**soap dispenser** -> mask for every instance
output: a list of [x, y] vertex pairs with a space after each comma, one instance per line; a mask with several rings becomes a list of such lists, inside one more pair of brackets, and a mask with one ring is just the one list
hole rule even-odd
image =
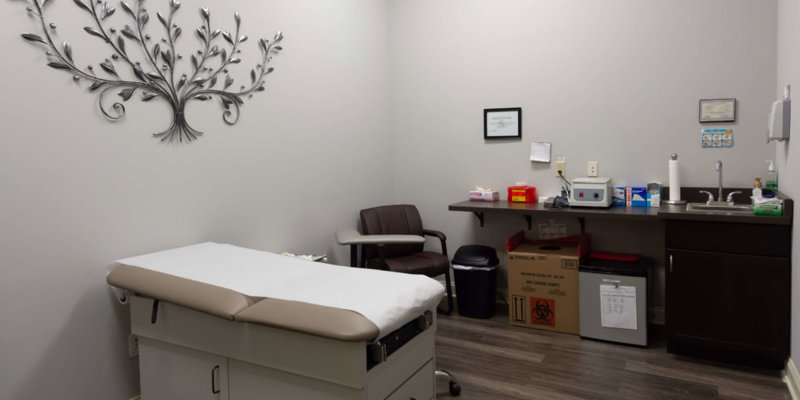
[[776, 194], [778, 190], [778, 176], [775, 170], [774, 164], [772, 160], [766, 160], [769, 164], [767, 172], [765, 179], [766, 188]]
[[756, 177], [758, 178], [754, 178], [754, 182], [752, 192], [752, 197], [754, 201], [756, 200], [760, 200], [762, 196], [762, 185], [761, 178]]

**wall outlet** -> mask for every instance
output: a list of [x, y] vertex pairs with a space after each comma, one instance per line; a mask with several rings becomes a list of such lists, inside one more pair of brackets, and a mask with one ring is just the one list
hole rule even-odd
[[597, 177], [598, 175], [598, 162], [594, 161], [590, 161], [589, 163], [588, 161], [587, 176], [590, 177]]
[[555, 164], [555, 170], [556, 168], [555, 175], [557, 177], [562, 177], [560, 176], [566, 177], [566, 162], [564, 161], [557, 161]]
[[131, 334], [130, 334], [128, 338], [128, 344], [129, 356], [130, 358], [137, 357], [139, 354], [139, 339], [137, 335]]

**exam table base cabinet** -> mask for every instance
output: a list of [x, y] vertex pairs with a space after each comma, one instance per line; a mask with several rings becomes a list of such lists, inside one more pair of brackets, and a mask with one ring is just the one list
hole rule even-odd
[[783, 369], [789, 353], [789, 340], [791, 264], [789, 254], [790, 227], [680, 221], [668, 221], [666, 228], [666, 318], [667, 350], [672, 353], [708, 357], [755, 366]]
[[151, 323], [152, 298], [131, 297], [132, 333], [139, 336], [140, 362], [140, 381], [142, 400], [260, 400], [269, 399], [292, 400], [310, 399], [333, 400], [381, 400], [434, 399], [434, 363], [435, 311], [433, 325], [392, 354], [386, 361], [367, 369], [365, 342], [345, 342], [264, 326], [231, 321], [161, 301], [156, 325]]

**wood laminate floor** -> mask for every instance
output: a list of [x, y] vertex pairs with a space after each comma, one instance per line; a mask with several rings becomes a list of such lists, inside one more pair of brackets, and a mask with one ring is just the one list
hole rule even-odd
[[465, 318], [455, 314], [451, 316], [440, 315], [436, 344], [437, 368], [453, 373], [463, 390], [459, 397], [450, 397], [446, 378], [437, 378], [437, 398], [470, 400], [481, 399], [791, 399], [780, 372], [747, 368], [668, 354], [658, 326], [652, 327], [650, 347], [646, 349], [582, 339], [577, 336], [519, 327], [509, 326], [507, 314], [499, 313], [494, 318], [487, 320]]

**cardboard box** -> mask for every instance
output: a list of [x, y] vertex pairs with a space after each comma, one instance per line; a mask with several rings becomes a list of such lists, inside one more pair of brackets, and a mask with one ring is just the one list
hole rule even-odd
[[647, 187], [626, 187], [626, 205], [629, 207], [647, 207]]
[[588, 235], [580, 235], [545, 241], [531, 242], [524, 238], [524, 232], [519, 232], [507, 240], [508, 257], [509, 321], [511, 325], [529, 327], [575, 334], [579, 334], [579, 281], [578, 268], [581, 256], [588, 252]]
[[499, 193], [496, 191], [474, 191], [469, 191], [469, 201], [485, 201], [492, 202], [499, 201]]
[[614, 186], [613, 189], [612, 206], [626, 206], [626, 186]]

